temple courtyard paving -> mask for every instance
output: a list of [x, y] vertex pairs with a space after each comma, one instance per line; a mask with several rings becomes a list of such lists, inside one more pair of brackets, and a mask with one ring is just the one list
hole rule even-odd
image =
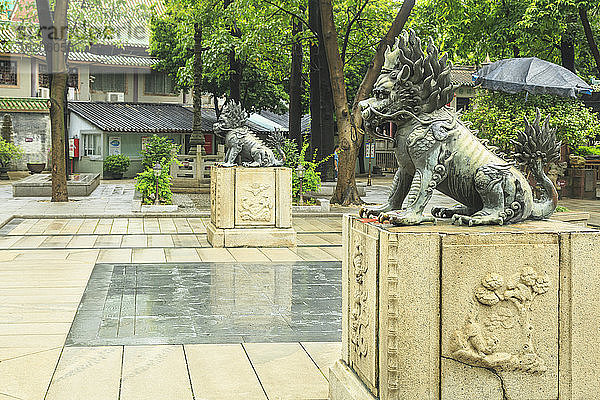
[[[0, 218], [6, 222], [0, 229], [0, 399], [327, 399], [328, 390], [328, 368], [341, 354], [341, 216], [296, 216], [292, 222], [299, 235], [297, 248], [211, 248], [206, 239], [207, 215], [178, 214], [146, 217], [131, 213], [132, 183], [104, 183], [89, 197], [61, 205], [38, 199], [13, 199], [8, 186], [0, 186]], [[371, 187], [366, 199], [374, 202], [386, 196], [386, 182]], [[600, 214], [599, 202], [580, 205], [587, 211]], [[432, 203], [445, 205], [448, 200], [438, 195]], [[569, 208], [577, 209], [579, 202], [570, 200]]]

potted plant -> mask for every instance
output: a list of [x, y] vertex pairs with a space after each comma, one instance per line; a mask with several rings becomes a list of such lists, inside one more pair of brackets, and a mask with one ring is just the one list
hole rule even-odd
[[0, 138], [0, 180], [9, 180], [7, 173], [11, 161], [20, 159], [23, 155], [22, 149], [12, 143], [8, 142], [2, 138]]
[[119, 154], [117, 155], [110, 155], [105, 158], [103, 166], [104, 172], [109, 174], [113, 179], [121, 179], [124, 173], [126, 172], [130, 165], [130, 159], [124, 155]]

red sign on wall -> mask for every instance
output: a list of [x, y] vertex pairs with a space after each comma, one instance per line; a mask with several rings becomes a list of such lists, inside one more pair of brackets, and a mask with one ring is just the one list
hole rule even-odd
[[205, 142], [204, 147], [206, 154], [213, 154], [213, 140], [214, 136], [211, 134], [204, 134], [204, 136]]

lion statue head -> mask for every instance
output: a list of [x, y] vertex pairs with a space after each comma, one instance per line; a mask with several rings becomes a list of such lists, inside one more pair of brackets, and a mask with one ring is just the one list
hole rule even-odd
[[397, 37], [394, 45], [386, 50], [384, 65], [372, 91], [373, 97], [360, 102], [361, 112], [366, 128], [378, 126], [385, 122], [393, 122], [399, 124], [423, 113], [430, 113], [443, 107], [452, 100], [454, 89], [450, 77], [451, 64], [447, 60], [447, 53], [438, 59], [438, 51], [431, 38], [424, 53], [421, 42], [414, 31], [404, 31]]
[[212, 128], [216, 131], [226, 131], [235, 129], [243, 127], [248, 117], [248, 113], [242, 109], [242, 105], [232, 100], [224, 105], [221, 113], [217, 121]]

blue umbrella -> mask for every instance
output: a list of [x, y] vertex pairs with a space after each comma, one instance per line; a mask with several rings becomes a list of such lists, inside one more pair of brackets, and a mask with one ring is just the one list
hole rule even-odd
[[499, 60], [480, 69], [473, 77], [474, 82], [484, 88], [511, 93], [516, 93], [525, 91], [532, 94], [553, 94], [558, 96], [575, 98], [579, 95], [584, 94], [591, 95], [593, 88], [572, 72], [559, 65], [533, 57], [527, 58], [515, 58]]

